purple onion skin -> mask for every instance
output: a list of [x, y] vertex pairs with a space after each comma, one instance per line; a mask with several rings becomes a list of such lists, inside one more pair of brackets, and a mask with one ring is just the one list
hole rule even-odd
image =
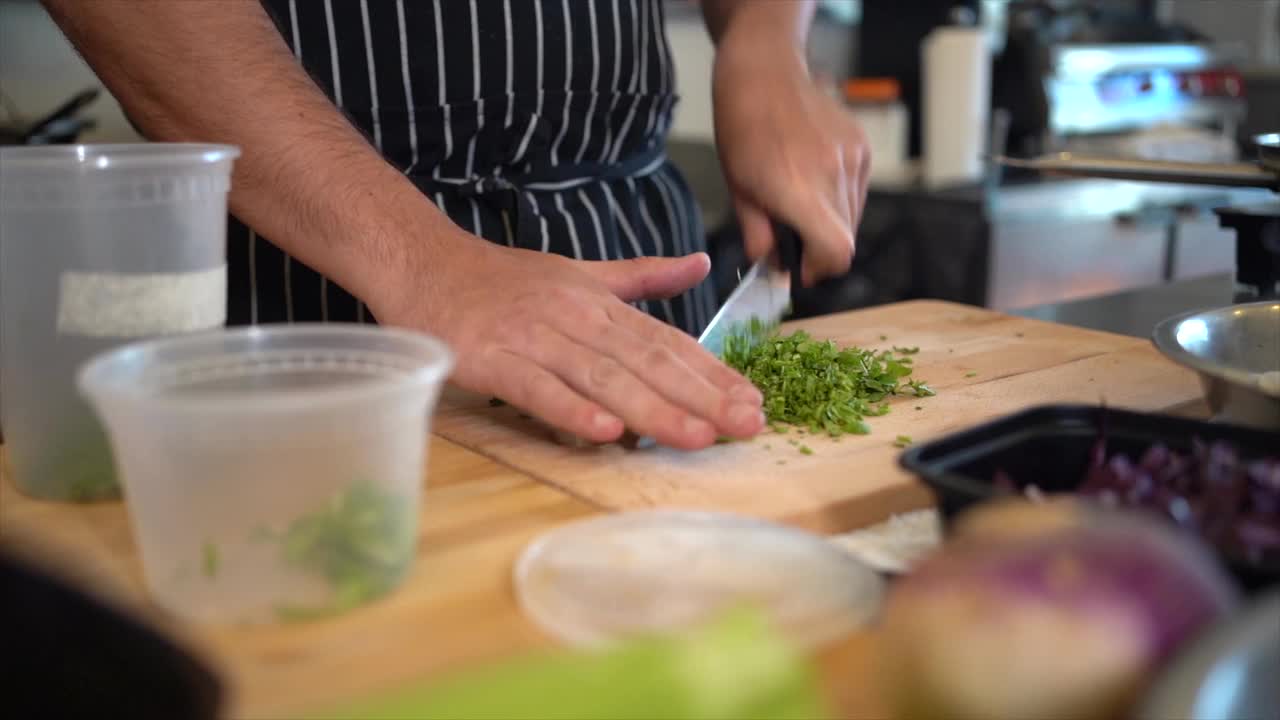
[[1153, 673], [1191, 638], [1236, 607], [1237, 594], [1229, 579], [1194, 539], [1140, 513], [1101, 511], [1066, 496], [1037, 505], [1010, 498], [983, 504], [959, 517], [949, 542], [896, 583], [890, 593], [883, 620], [885, 686], [895, 720], [1020, 720], [1029, 717], [1117, 720], [1125, 718]]
[[[1060, 548], [1048, 543], [1038, 551], [1031, 547], [1024, 557], [1011, 558], [1008, 564], [994, 568], [991, 579], [1011, 594], [1033, 602], [1043, 602], [1086, 608], [1129, 610], [1132, 618], [1142, 626], [1141, 633], [1154, 660], [1163, 661], [1184, 641], [1208, 623], [1226, 612], [1235, 601], [1225, 578], [1208, 581], [1203, 570], [1190, 568], [1163, 555], [1169, 547], [1135, 533], [1116, 533], [1111, 536], [1082, 536], [1065, 541]], [[1073, 569], [1055, 571], [1054, 564], [1069, 564]]]
[[998, 491], [1008, 494], [1012, 494], [1017, 492], [1017, 484], [1009, 474], [1002, 470], [996, 470], [993, 479], [993, 485]]
[[1157, 444], [1148, 449], [1144, 454], [1140, 464], [1143, 469], [1149, 472], [1154, 472], [1166, 466], [1170, 459], [1171, 454], [1168, 448], [1161, 444]]
[[1247, 473], [1251, 483], [1250, 499], [1255, 511], [1263, 515], [1280, 516], [1280, 460], [1275, 461], [1256, 461], [1250, 464]]
[[903, 584], [939, 584], [938, 592], [954, 591], [966, 583], [1007, 596], [1011, 603], [1047, 604], [1084, 615], [1121, 613], [1133, 622], [1149, 654], [1156, 662], [1164, 659], [1188, 637], [1235, 606], [1238, 598], [1233, 583], [1199, 545], [1158, 525], [1126, 513], [1094, 513], [1100, 516], [1092, 525], [1054, 533], [1015, 544], [992, 543], [988, 548], [979, 542], [962, 553], [941, 553], [920, 565]]
[[1275, 519], [1255, 515], [1242, 518], [1237, 525], [1236, 531], [1240, 544], [1246, 548], [1255, 548], [1263, 552], [1280, 552], [1280, 524]]

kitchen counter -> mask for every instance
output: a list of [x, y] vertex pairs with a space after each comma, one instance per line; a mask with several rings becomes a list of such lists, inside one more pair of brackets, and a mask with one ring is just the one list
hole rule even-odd
[[1086, 328], [1145, 338], [1150, 337], [1155, 325], [1166, 318], [1182, 313], [1232, 304], [1234, 281], [1232, 274], [1226, 273], [1178, 281], [1162, 285], [1072, 301], [1040, 305], [1012, 311], [1011, 314]]
[[[603, 512], [661, 507], [699, 508], [741, 513], [823, 533], [843, 533], [931, 503], [931, 496], [899, 464], [895, 436], [910, 433], [919, 443], [1035, 404], [1106, 402], [1138, 410], [1200, 414], [1201, 392], [1194, 374], [1163, 359], [1146, 341], [997, 313], [987, 309], [937, 301], [911, 301], [807, 320], [787, 326], [850, 346], [914, 346], [915, 375], [937, 390], [937, 397], [890, 399], [894, 412], [874, 419], [872, 434], [839, 438], [806, 434], [807, 453], [769, 436], [750, 442], [719, 444], [697, 454], [663, 450], [631, 454], [618, 447], [579, 449], [548, 443], [546, 429], [507, 406], [493, 407], [486, 397], [446, 391], [434, 419], [429, 473], [421, 513], [421, 549], [405, 585], [382, 601], [326, 621], [245, 628], [215, 627], [176, 622], [149, 602], [125, 508], [121, 503], [77, 505], [36, 501], [16, 493], [9, 480], [0, 480], [0, 521], [5, 545], [59, 566], [89, 587], [152, 622], [206, 659], [228, 683], [231, 717], [294, 717], [353, 699], [555, 644], [522, 614], [512, 592], [511, 566], [530, 540], [554, 526]], [[884, 717], [875, 679], [875, 630], [854, 632], [818, 656], [818, 667], [842, 717]]]
[[[0, 525], [5, 546], [53, 565], [65, 575], [168, 632], [211, 664], [229, 684], [229, 716], [255, 719], [292, 717], [353, 698], [435, 678], [438, 674], [554, 646], [554, 642], [522, 615], [509, 584], [512, 564], [529, 540], [552, 527], [599, 512], [593, 506], [441, 438], [432, 438], [428, 491], [423, 504], [420, 555], [406, 584], [384, 600], [329, 621], [250, 628], [205, 628], [175, 623], [150, 603], [143, 588], [140, 562], [121, 502], [84, 506], [36, 501], [19, 494], [7, 478], [0, 478]], [[872, 688], [874, 636], [864, 631], [821, 653], [820, 666], [830, 695], [845, 718], [873, 718], [883, 715]]]

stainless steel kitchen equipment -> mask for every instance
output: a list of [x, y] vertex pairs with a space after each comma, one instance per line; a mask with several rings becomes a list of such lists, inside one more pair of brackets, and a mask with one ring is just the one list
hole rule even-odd
[[1002, 165], [1067, 176], [1102, 178], [1146, 182], [1159, 182], [1261, 188], [1280, 191], [1280, 133], [1269, 133], [1253, 139], [1257, 154], [1257, 162], [1225, 163], [1180, 162], [1091, 156], [1065, 152], [1028, 159], [1019, 159], [1000, 156], [994, 159]]
[[1156, 326], [1152, 338], [1157, 348], [1170, 359], [1196, 371], [1203, 386], [1207, 403], [1218, 420], [1280, 431], [1280, 301], [1263, 301], [1180, 315], [1166, 320]]
[[1245, 87], [1235, 62], [1241, 58], [1237, 48], [1215, 44], [1195, 29], [1164, 20], [1148, 2], [1088, 2], [1021, 0], [1007, 4], [1006, 41], [993, 66], [993, 105], [1011, 112], [1010, 150], [1018, 155], [1037, 155], [1056, 151], [1104, 148], [1104, 154], [1127, 154], [1121, 148], [1132, 147], [1130, 135], [1161, 126], [1208, 129], [1233, 139], [1235, 128], [1245, 117]]
[[[1177, 163], [1111, 158], [1082, 158], [1067, 154], [1023, 160], [1001, 157], [995, 158], [999, 164], [1053, 174], [1116, 180], [1261, 188], [1280, 191], [1280, 132], [1257, 136], [1253, 142], [1257, 158], [1253, 164]], [[1280, 199], [1265, 202], [1216, 207], [1214, 211], [1222, 227], [1234, 230], [1236, 237], [1236, 302], [1280, 297]]]
[[1221, 720], [1249, 718], [1273, 718], [1277, 716], [1276, 678], [1280, 676], [1280, 592], [1273, 592], [1211, 630], [1174, 659], [1156, 680], [1134, 716], [1143, 720], [1165, 720], [1172, 718], [1191, 720]]
[[1061, 144], [1078, 135], [1125, 132], [1159, 123], [1192, 126], [1230, 126], [1244, 117], [1244, 85], [1229, 53], [1208, 43], [1183, 42], [1179, 43], [1069, 43], [1050, 46], [1043, 88], [1047, 112], [1045, 132], [1055, 141]]

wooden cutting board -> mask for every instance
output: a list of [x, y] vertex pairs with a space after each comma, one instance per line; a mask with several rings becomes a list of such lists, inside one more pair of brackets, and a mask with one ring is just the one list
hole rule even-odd
[[545, 426], [521, 417], [512, 407], [489, 408], [488, 399], [452, 390], [444, 393], [434, 432], [608, 510], [672, 507], [733, 511], [826, 532], [843, 532], [932, 502], [926, 489], [896, 464], [901, 450], [892, 444], [898, 435], [908, 435], [917, 443], [1034, 405], [1059, 402], [1098, 403], [1141, 410], [1200, 413], [1200, 389], [1195, 375], [1162, 358], [1146, 340], [1049, 323], [941, 301], [911, 301], [791, 323], [785, 329], [807, 329], [815, 338], [830, 338], [840, 344], [879, 349], [919, 346], [913, 377], [928, 381], [939, 393], [931, 398], [895, 397], [890, 415], [869, 419], [873, 432], [868, 436], [802, 437], [813, 453], [803, 454], [787, 440], [799, 437], [794, 430], [784, 436], [768, 432], [749, 442], [722, 444], [694, 453], [658, 448], [632, 451], [618, 446], [573, 448], [557, 443]]

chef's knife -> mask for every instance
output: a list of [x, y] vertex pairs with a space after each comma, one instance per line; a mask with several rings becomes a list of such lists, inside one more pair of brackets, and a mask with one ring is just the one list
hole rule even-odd
[[699, 344], [717, 356], [722, 356], [725, 338], [736, 329], [748, 327], [754, 319], [766, 326], [777, 324], [789, 308], [791, 275], [799, 266], [799, 240], [792, 229], [775, 223], [774, 232], [777, 251], [774, 257], [761, 259], [751, 266], [738, 285], [712, 319], [699, 338]]

